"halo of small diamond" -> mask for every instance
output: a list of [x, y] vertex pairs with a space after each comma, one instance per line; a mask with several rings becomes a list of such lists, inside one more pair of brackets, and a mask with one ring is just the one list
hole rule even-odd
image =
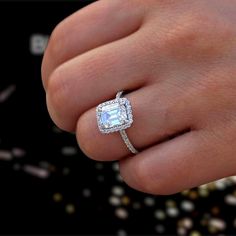
[[[98, 105], [96, 109], [96, 114], [98, 127], [101, 132], [101, 133], [106, 134], [110, 133], [115, 132], [129, 128], [133, 122], [133, 118], [131, 105], [128, 99], [126, 98], [116, 98], [116, 99], [108, 101], [105, 102]], [[122, 123], [122, 124], [111, 126], [113, 127], [104, 127], [104, 126], [101, 121], [101, 116], [103, 112], [103, 108], [113, 104], [117, 104], [119, 105], [119, 109], [123, 109], [123, 107], [125, 107], [125, 111], [122, 111], [126, 113], [127, 119], [123, 120]]]

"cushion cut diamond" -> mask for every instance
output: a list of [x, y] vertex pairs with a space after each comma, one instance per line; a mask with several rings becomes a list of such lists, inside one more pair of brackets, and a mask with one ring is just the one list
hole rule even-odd
[[125, 98], [120, 98], [122, 99], [117, 99], [113, 100], [100, 104], [97, 108], [97, 119], [99, 128], [102, 133], [108, 133], [113, 132], [127, 128], [131, 125], [133, 121], [132, 116], [131, 107], [129, 101]]

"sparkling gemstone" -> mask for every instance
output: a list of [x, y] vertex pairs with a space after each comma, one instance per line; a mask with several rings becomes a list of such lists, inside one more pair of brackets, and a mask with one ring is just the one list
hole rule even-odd
[[104, 106], [101, 110], [100, 121], [101, 125], [105, 128], [110, 128], [115, 126], [119, 126], [123, 124], [127, 119], [128, 118], [127, 115], [126, 109], [124, 105], [120, 105], [117, 101], [117, 103], [109, 104]]
[[103, 133], [109, 133], [118, 131], [129, 128], [133, 122], [133, 118], [131, 106], [129, 101], [125, 98], [119, 98], [102, 103], [98, 106], [96, 110], [96, 114], [98, 125], [99, 130]]

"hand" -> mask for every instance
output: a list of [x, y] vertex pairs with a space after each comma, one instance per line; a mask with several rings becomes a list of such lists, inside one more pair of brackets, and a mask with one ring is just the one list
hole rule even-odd
[[[170, 194], [224, 177], [236, 174], [236, 17], [236, 1], [226, 0], [182, 0], [178, 1], [170, 0], [101, 0], [75, 13], [58, 25], [52, 34], [43, 60], [42, 71], [43, 82], [46, 92], [48, 110], [55, 123], [61, 128], [68, 131], [75, 131], [79, 145], [88, 157], [102, 161], [119, 160], [121, 174], [126, 183], [135, 189], [154, 194]], [[125, 96], [131, 101], [135, 123], [126, 132], [135, 147], [142, 152], [132, 157], [118, 133], [104, 135], [98, 130], [95, 109], [98, 104], [114, 98], [119, 90], [129, 91]]]

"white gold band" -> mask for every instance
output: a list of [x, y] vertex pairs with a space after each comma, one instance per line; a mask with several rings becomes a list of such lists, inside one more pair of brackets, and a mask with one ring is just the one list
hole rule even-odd
[[125, 130], [121, 130], [119, 131], [122, 138], [127, 147], [133, 154], [137, 154], [139, 153], [134, 147], [130, 141]]
[[[134, 147], [129, 139], [127, 134], [124, 128], [123, 130], [121, 130], [119, 131], [122, 138], [127, 147], [131, 152], [131, 153], [136, 154], [138, 154], [138, 152], [135, 147]], [[121, 91], [117, 93], [116, 98], [116, 99], [120, 99], [123, 93], [123, 91]]]

